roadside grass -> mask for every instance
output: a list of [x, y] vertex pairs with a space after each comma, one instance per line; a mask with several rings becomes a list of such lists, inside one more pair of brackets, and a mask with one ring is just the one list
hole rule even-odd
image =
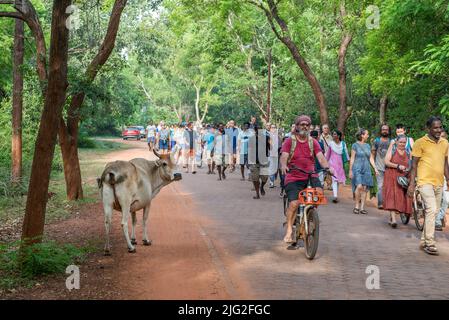
[[71, 265], [75, 265], [83, 263], [89, 253], [94, 252], [95, 247], [90, 244], [80, 247], [70, 244], [63, 244], [50, 240], [45, 239], [40, 243], [34, 244], [25, 248], [20, 252], [21, 241], [17, 241], [4, 244], [0, 244], [0, 293], [4, 290], [13, 290], [19, 286], [27, 288], [33, 287], [39, 281], [45, 280], [45, 277], [54, 274], [59, 274], [64, 273], [67, 267]]

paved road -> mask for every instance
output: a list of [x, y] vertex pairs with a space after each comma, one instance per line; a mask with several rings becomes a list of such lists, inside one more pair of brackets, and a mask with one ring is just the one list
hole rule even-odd
[[[202, 219], [202, 228], [218, 251], [219, 257], [226, 267], [228, 273], [237, 272], [246, 278], [251, 288], [252, 296], [257, 299], [436, 299], [449, 299], [449, 239], [447, 231], [437, 233], [437, 242], [441, 256], [430, 256], [418, 249], [420, 233], [416, 229], [412, 220], [408, 226], [401, 225], [395, 230], [388, 226], [388, 214], [378, 210], [373, 206], [368, 207], [369, 215], [353, 215], [349, 188], [344, 189], [344, 199], [338, 204], [331, 203], [320, 208], [320, 241], [317, 255], [313, 261], [306, 260], [303, 249], [296, 251], [286, 250], [286, 245], [282, 244], [284, 218], [281, 211], [282, 203], [278, 195], [279, 188], [269, 189], [266, 196], [260, 200], [252, 200], [251, 183], [239, 181], [239, 174], [235, 173], [229, 175], [225, 181], [216, 181], [216, 176], [207, 175], [205, 169], [200, 169], [196, 175], [183, 174], [183, 180], [176, 186], [186, 195], [190, 196], [199, 208], [198, 213]], [[367, 277], [366, 268], [371, 265], [378, 266], [380, 274], [380, 289], [368, 290], [366, 286]]]

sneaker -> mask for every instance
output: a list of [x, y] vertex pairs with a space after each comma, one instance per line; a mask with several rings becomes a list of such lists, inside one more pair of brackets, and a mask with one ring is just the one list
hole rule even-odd
[[270, 181], [269, 186], [269, 188], [274, 188], [275, 187], [273, 182]]
[[435, 230], [438, 231], [443, 231], [443, 227], [439, 225], [435, 225]]

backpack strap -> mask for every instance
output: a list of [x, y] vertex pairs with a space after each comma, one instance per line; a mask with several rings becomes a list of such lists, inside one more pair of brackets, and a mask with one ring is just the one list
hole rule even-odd
[[295, 148], [296, 150], [297, 141], [296, 137], [293, 133], [291, 136], [291, 146], [289, 154], [287, 161], [288, 164], [291, 160], [294, 154]]
[[314, 142], [313, 137], [312, 139], [309, 135], [308, 138], [309, 148], [311, 153], [311, 157], [314, 157]]

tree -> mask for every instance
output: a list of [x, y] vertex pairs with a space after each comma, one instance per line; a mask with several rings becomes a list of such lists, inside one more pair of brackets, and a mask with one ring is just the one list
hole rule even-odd
[[12, 160], [11, 177], [13, 183], [19, 182], [22, 176], [22, 118], [23, 96], [23, 80], [22, 67], [24, 59], [24, 24], [22, 20], [16, 18], [15, 25], [13, 58], [13, 91], [12, 124], [12, 133], [11, 156]]
[[33, 160], [24, 220], [22, 234], [22, 239], [27, 243], [40, 242], [44, 230], [46, 206], [48, 195], [48, 189], [50, 178], [51, 165], [54, 153], [58, 126], [66, 96], [66, 92], [68, 84], [67, 77], [68, 46], [69, 36], [69, 31], [66, 27], [65, 23], [68, 16], [65, 9], [71, 4], [71, 0], [53, 0], [53, 6], [51, 32], [49, 66], [48, 85], [46, 89], [45, 101], [40, 123]]
[[288, 25], [279, 12], [278, 3], [273, 0], [246, 0], [251, 4], [255, 6], [263, 11], [276, 37], [287, 47], [298, 66], [302, 71], [308, 82], [312, 90], [315, 97], [316, 103], [319, 109], [321, 123], [329, 123], [328, 112], [324, 94], [320, 84], [317, 78], [300, 51], [298, 46], [292, 38], [290, 32]]
[[[82, 181], [78, 153], [78, 138], [80, 118], [80, 110], [85, 98], [85, 94], [84, 89], [74, 93], [71, 99], [67, 112], [67, 117], [66, 122], [61, 115], [59, 127], [59, 142], [62, 154], [67, 196], [68, 200], [77, 200], [83, 198]], [[106, 34], [98, 52], [87, 68], [84, 77], [84, 86], [89, 86], [95, 79], [98, 73], [110, 56], [114, 48], [122, 13], [128, 0], [115, 0]]]

